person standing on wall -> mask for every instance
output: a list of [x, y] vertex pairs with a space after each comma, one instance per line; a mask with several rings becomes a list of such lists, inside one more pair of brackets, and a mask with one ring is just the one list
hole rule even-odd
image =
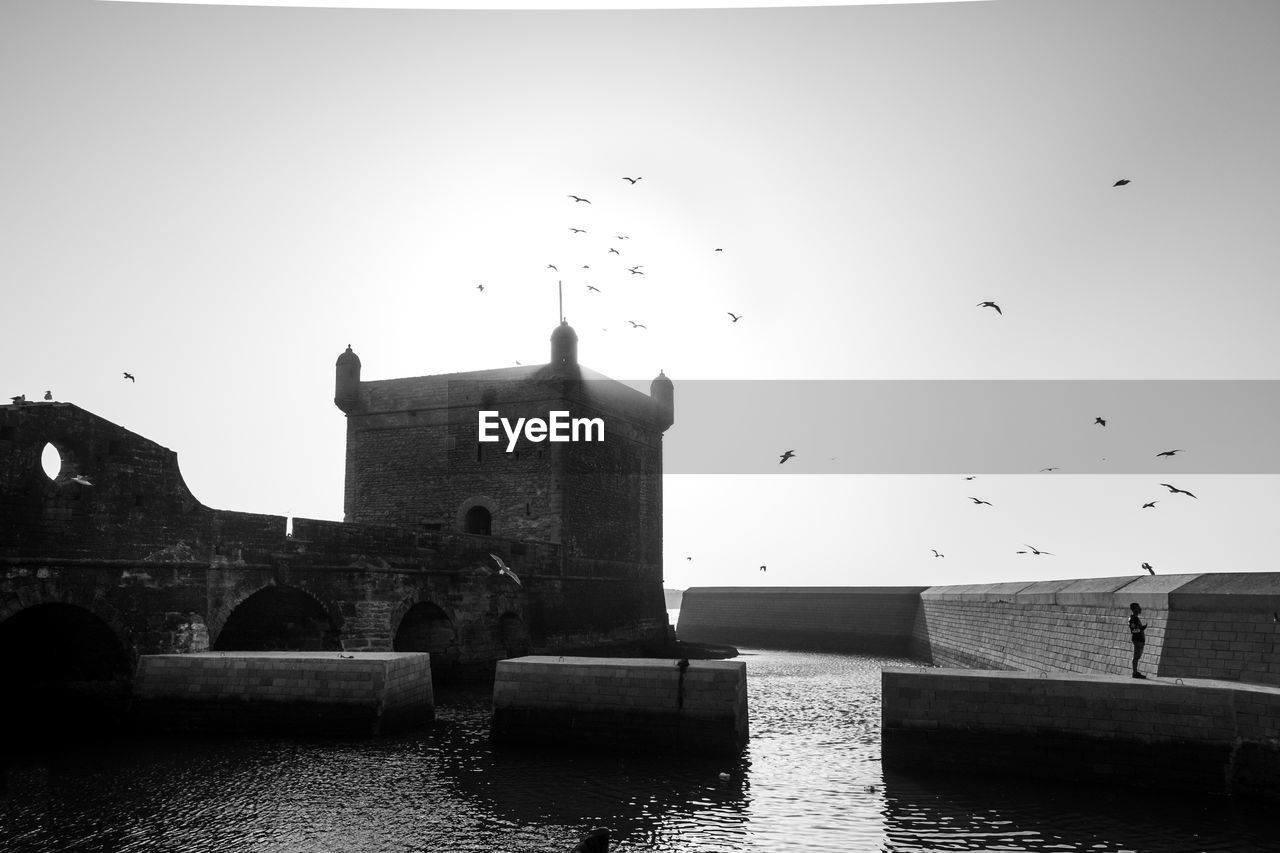
[[1132, 677], [1140, 679], [1147, 677], [1138, 671], [1138, 663], [1145, 646], [1145, 635], [1146, 625], [1139, 619], [1142, 609], [1139, 603], [1135, 602], [1129, 605], [1131, 612], [1128, 622], [1133, 648], [1133, 666]]

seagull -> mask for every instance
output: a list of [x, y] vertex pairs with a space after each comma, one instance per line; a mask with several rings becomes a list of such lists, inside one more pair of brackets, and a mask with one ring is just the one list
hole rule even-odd
[[1186, 452], [1183, 450], [1171, 450], [1169, 451], [1161, 452], [1157, 454], [1156, 453], [1157, 457], [1170, 457], [1174, 456], [1177, 452]]
[[992, 301], [983, 301], [985, 302], [978, 303], [976, 307], [990, 307], [995, 309], [998, 313], [1002, 315], [1002, 311], [1000, 307]]
[[51, 391], [47, 389], [44, 396], [44, 400], [49, 401], [53, 400], [53, 396]]
[[964, 476], [964, 480], [969, 481], [975, 479], [975, 475]]
[[795, 455], [793, 450], [789, 450], [780, 455], [780, 459], [779, 464], [783, 464], [791, 458], [793, 458]]
[[1035, 548], [1035, 547], [1028, 544], [1026, 546], [1030, 551], [1034, 555], [1054, 555], [1050, 552], [1044, 552]]
[[616, 249], [611, 247], [608, 251], [610, 253], [618, 254], [622, 254]]
[[1094, 423], [1105, 427], [1107, 423], [1105, 419], [1100, 416], [1095, 417]]
[[77, 474], [70, 477], [70, 480], [84, 486], [92, 486], [93, 484], [89, 478], [83, 475]]
[[629, 272], [633, 274], [637, 274], [644, 275], [645, 273], [641, 271], [637, 268], [629, 268]]
[[742, 317], [742, 315], [736, 315], [731, 312], [727, 312], [730, 317], [732, 318], [732, 322], [735, 323], [739, 321]]
[[767, 571], [767, 566], [763, 565], [762, 564], [758, 570], [762, 572]]
[[940, 557], [945, 557], [945, 555], [941, 554], [934, 549], [931, 549], [935, 557], [935, 558]]
[[352, 654], [339, 653], [338, 656], [341, 659], [354, 659], [356, 655]]
[[623, 240], [630, 239], [630, 237], [626, 235], [615, 235], [616, 239]]
[[590, 204], [592, 203], [584, 198], [578, 197], [575, 195], [569, 195], [567, 196], [575, 200], [575, 202], [584, 202]]
[[485, 288], [483, 284], [477, 284], [476, 287], [479, 291], [483, 292]]
[[127, 372], [123, 372], [123, 378], [130, 380], [132, 382], [136, 382], [135, 377], [131, 373]]
[[717, 248], [713, 250], [716, 252], [723, 252], [723, 249], [721, 248]]
[[504, 562], [495, 554], [490, 553], [490, 555], [498, 565], [500, 567], [498, 573], [500, 575], [505, 575], [511, 578], [518, 586], [523, 586], [520, 580], [510, 568], [506, 566]]
[[553, 270], [558, 271], [558, 269], [555, 265], [551, 264], [548, 264], [547, 267]]
[[568, 229], [573, 233], [586, 233], [585, 229], [575, 228], [570, 227], [572, 228]]
[[641, 180], [643, 176], [634, 178], [623, 176], [622, 180], [623, 179], [629, 181], [632, 185], [636, 184], [640, 180]]
[[1154, 508], [1159, 501], [1152, 501], [1143, 504], [1141, 508]]
[[645, 329], [648, 327], [643, 324], [639, 324], [632, 320], [626, 321], [629, 322], [633, 328], [641, 329]]
[[1058, 467], [1046, 467], [1039, 470], [1042, 472], [1046, 472], [1060, 470]]
[[977, 505], [984, 505], [993, 506], [990, 502], [983, 500], [970, 496], [969, 499], [973, 501]]
[[1130, 179], [1122, 179], [1117, 180], [1113, 185], [1113, 189], [1115, 187], [1120, 187], [1126, 185], [1130, 183]]
[[1153, 567], [1148, 562], [1144, 562], [1141, 564], [1141, 568], [1147, 570], [1151, 575], [1155, 574]]
[[586, 285], [586, 288], [591, 291], [600, 292], [601, 292], [599, 289], [594, 286], [590, 285]]
[[1180, 493], [1185, 494], [1193, 498], [1197, 497], [1189, 491], [1179, 489], [1169, 484], [1165, 483], [1159, 484], [1169, 489], [1171, 493]]
[[22, 403], [26, 401], [25, 394], [11, 397], [12, 404], [18, 404]]

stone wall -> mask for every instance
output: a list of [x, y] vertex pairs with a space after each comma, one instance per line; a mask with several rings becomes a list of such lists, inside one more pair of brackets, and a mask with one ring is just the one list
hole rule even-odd
[[1236, 685], [1213, 682], [1142, 681], [1099, 675], [1013, 673], [984, 671], [885, 669], [882, 674], [883, 759], [886, 767], [1080, 780], [1095, 779], [1142, 787], [1161, 787], [1280, 799], [1280, 690], [1260, 685]]
[[200, 731], [276, 731], [322, 733], [379, 733], [431, 723], [435, 711], [428, 654], [365, 653], [349, 655], [290, 652], [213, 652], [193, 654], [144, 656], [139, 660], [135, 683], [134, 714], [139, 724], [148, 729]]
[[676, 634], [681, 640], [749, 646], [874, 651], [907, 654], [923, 587], [694, 587], [684, 591]]
[[558, 744], [717, 754], [733, 753], [744, 745], [748, 737], [746, 666], [742, 661], [693, 661], [684, 669], [675, 660], [657, 659], [558, 658], [547, 656], [531, 656], [499, 662], [494, 687], [493, 739], [510, 744]]

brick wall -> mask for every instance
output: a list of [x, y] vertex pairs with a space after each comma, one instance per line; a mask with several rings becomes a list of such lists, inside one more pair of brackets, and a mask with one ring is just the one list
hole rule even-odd
[[874, 650], [906, 654], [923, 587], [788, 587], [692, 588], [684, 591], [677, 629], [678, 638], [686, 641], [803, 648]]
[[428, 723], [433, 717], [433, 697], [428, 654], [363, 653], [344, 659], [333, 653], [317, 654], [290, 652], [212, 652], [198, 654], [141, 656], [135, 682], [135, 712], [143, 727], [163, 729], [236, 731], [259, 730], [378, 732]]
[[935, 670], [885, 669], [882, 674], [882, 732], [885, 767], [989, 772], [1059, 779], [1104, 778], [1121, 784], [1280, 797], [1280, 691], [1264, 686], [1119, 679], [1112, 676]]
[[654, 659], [554, 658], [545, 655], [499, 661], [494, 686], [493, 734], [496, 741], [508, 743], [564, 743], [582, 745], [610, 744], [616, 747], [720, 753], [735, 752], [748, 738], [746, 667], [741, 661], [692, 661], [683, 672], [674, 660]]

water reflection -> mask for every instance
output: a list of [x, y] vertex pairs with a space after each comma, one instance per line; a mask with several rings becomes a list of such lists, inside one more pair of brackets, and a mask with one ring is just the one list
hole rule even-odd
[[760, 853], [789, 849], [897, 853], [949, 850], [1060, 851], [1273, 851], [1262, 807], [1225, 800], [981, 778], [911, 777], [883, 772], [879, 760], [879, 671], [910, 662], [848, 655], [760, 651], [746, 653], [752, 739], [738, 760], [490, 748], [488, 689], [439, 688], [436, 725], [420, 732], [379, 739], [163, 738], [72, 745], [6, 761], [0, 805], [0, 849], [7, 851], [301, 851], [492, 851], [564, 853], [591, 826], [610, 827], [616, 850], [693, 853]]

